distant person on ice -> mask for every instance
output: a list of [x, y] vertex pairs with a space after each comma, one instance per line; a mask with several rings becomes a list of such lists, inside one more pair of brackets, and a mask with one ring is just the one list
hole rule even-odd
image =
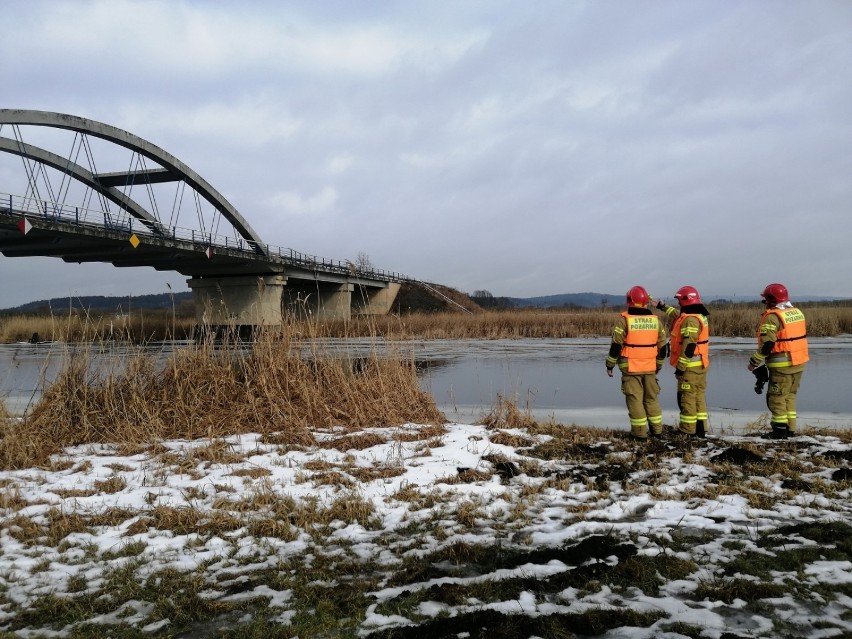
[[797, 418], [796, 397], [808, 357], [808, 348], [805, 315], [790, 302], [787, 288], [778, 282], [766, 286], [761, 296], [766, 309], [761, 318], [758, 330], [758, 347], [749, 360], [748, 367], [759, 378], [761, 372], [768, 373], [768, 384], [766, 403], [771, 415], [771, 431], [769, 438], [782, 439], [795, 435]]
[[671, 329], [671, 353], [670, 362], [675, 368], [675, 374], [677, 381], [677, 401], [680, 412], [678, 431], [689, 436], [704, 437], [708, 418], [706, 402], [706, 379], [709, 366], [709, 312], [702, 303], [697, 289], [691, 286], [683, 286], [674, 295], [679, 304], [679, 309], [667, 305], [661, 300], [657, 301], [656, 308], [664, 311], [667, 317], [675, 319]]
[[668, 353], [668, 341], [664, 326], [648, 307], [650, 297], [642, 286], [634, 286], [626, 294], [627, 310], [622, 313], [612, 332], [612, 340], [606, 362], [606, 370], [609, 377], [613, 377], [614, 366], [618, 366], [622, 374], [621, 388], [626, 400], [632, 436], [638, 439], [648, 439], [650, 426], [651, 435], [662, 435], [662, 410], [658, 398], [660, 387], [656, 377]]

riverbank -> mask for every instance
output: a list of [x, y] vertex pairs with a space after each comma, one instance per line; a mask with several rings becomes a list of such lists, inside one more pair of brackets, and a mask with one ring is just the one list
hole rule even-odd
[[625, 433], [536, 423], [507, 403], [480, 424], [447, 423], [436, 429], [410, 423], [388, 428], [314, 430], [315, 445], [293, 445], [284, 432], [161, 442], [150, 446], [91, 444], [65, 448], [42, 467], [2, 471], [0, 513], [0, 637], [316, 637], [423, 638], [489, 634], [493, 638], [594, 636], [627, 639], [770, 637], [842, 637], [852, 632], [852, 478], [850, 433], [811, 432], [784, 442], [727, 435], [696, 441], [631, 441]]
[[[626, 408], [620, 407], [607, 408], [597, 407], [593, 408], [552, 409], [525, 409], [524, 413], [537, 422], [546, 423], [550, 422], [567, 426], [596, 428], [603, 430], [619, 430], [618, 425], [624, 424], [624, 432], [628, 432]], [[709, 433], [714, 436], [753, 436], [769, 431], [769, 413], [765, 410], [743, 411], [719, 409], [712, 412], [709, 422]], [[802, 425], [816, 432], [852, 430], [852, 413], [819, 413], [809, 412], [801, 416]], [[480, 423], [488, 411], [478, 406], [438, 405], [439, 409], [453, 422], [472, 424]], [[664, 424], [674, 426], [678, 421], [678, 411], [669, 409], [663, 411]]]

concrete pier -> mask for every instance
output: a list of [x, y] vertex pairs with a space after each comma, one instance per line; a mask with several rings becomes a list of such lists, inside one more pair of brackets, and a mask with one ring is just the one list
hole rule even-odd
[[196, 321], [199, 326], [277, 326], [282, 325], [282, 305], [283, 293], [287, 279], [279, 274], [253, 277], [244, 277], [194, 278], [186, 281], [193, 293]]
[[193, 293], [196, 322], [201, 326], [235, 326], [273, 327], [282, 325], [288, 315], [301, 320], [312, 319], [321, 321], [348, 320], [354, 315], [382, 315], [390, 311], [401, 285], [390, 281], [385, 288], [368, 287], [346, 282], [336, 282], [290, 279], [284, 275], [266, 275], [253, 277], [208, 277], [186, 280]]
[[401, 287], [401, 284], [397, 282], [388, 282], [386, 288], [371, 288], [359, 287], [353, 294], [351, 308], [354, 315], [383, 315], [391, 312], [395, 301]]

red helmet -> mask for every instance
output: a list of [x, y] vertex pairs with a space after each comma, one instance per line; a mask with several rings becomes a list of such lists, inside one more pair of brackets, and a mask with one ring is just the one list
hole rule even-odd
[[634, 286], [626, 293], [626, 302], [628, 307], [647, 307], [649, 300], [649, 296], [646, 290], [640, 286]]
[[779, 283], [773, 283], [766, 286], [761, 295], [764, 304], [771, 306], [789, 301], [789, 295], [786, 287]]
[[678, 301], [681, 306], [683, 306], [702, 303], [697, 289], [691, 286], [683, 286], [676, 292], [674, 296]]

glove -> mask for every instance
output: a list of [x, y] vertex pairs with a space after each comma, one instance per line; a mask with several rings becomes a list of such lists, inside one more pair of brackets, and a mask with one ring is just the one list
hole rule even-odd
[[679, 380], [684, 376], [684, 371], [677, 369], [675, 369], [674, 373], [676, 378]]
[[657, 309], [662, 310], [664, 310], [666, 306], [666, 304], [661, 300], [657, 300], [656, 305], [655, 305]]
[[756, 379], [754, 390], [756, 394], [762, 394], [765, 385], [769, 379], [769, 375], [768, 368], [764, 365], [762, 365], [753, 369], [753, 373]]
[[613, 377], [613, 367], [606, 367], [606, 371], [608, 376], [611, 377]]

